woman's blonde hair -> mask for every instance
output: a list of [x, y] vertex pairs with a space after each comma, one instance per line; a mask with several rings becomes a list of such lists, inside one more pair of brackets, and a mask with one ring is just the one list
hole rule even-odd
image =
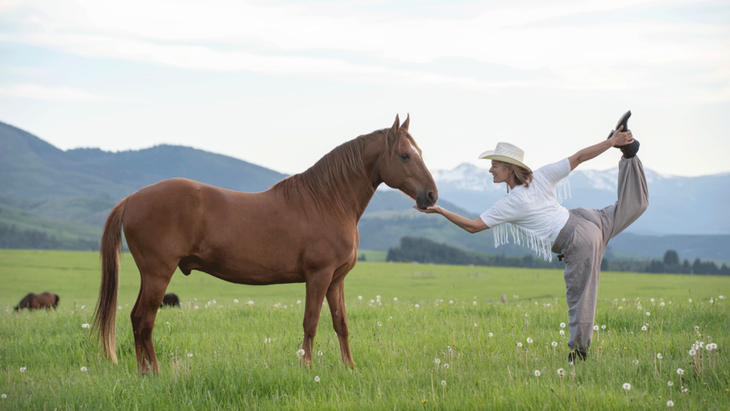
[[[499, 161], [501, 163], [507, 168], [512, 170], [516, 180], [517, 185], [524, 185], [526, 189], [532, 181], [533, 173], [527, 169], [523, 167], [508, 163]], [[509, 192], [509, 185], [508, 190]]]

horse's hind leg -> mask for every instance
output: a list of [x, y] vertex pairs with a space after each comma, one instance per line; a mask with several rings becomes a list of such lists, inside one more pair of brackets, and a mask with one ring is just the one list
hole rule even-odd
[[333, 323], [333, 327], [338, 337], [342, 360], [348, 366], [354, 366], [349, 344], [349, 329], [345, 310], [344, 295], [344, 280], [331, 284], [326, 296], [330, 309]]
[[151, 366], [153, 373], [157, 374], [159, 369], [152, 338], [152, 332], [154, 327], [156, 315], [174, 271], [168, 267], [157, 267], [154, 271], [140, 267], [141, 277], [141, 289], [131, 316], [138, 370], [142, 374], [148, 373]]

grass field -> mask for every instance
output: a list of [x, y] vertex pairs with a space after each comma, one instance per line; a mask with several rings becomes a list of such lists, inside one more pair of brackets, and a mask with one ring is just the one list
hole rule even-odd
[[[678, 409], [730, 410], [730, 361], [727, 355], [730, 307], [722, 296], [730, 294], [730, 278], [602, 272], [596, 323], [600, 326], [588, 361], [569, 366], [560, 323], [568, 322], [561, 271], [362, 262], [347, 276], [345, 289], [355, 369], [343, 367], [328, 310], [323, 308], [312, 369], [299, 366], [296, 353], [301, 344], [304, 289], [302, 284], [255, 287], [230, 284], [201, 273], [176, 274], [168, 290], [177, 293], [183, 302], [181, 309], [162, 309], [158, 315], [154, 338], [161, 370], [159, 376], [137, 376], [129, 312], [139, 290], [139, 275], [129, 254], [123, 255], [117, 328], [118, 366], [107, 362], [84, 324], [91, 323], [99, 282], [99, 261], [97, 253], [0, 250], [0, 308], [0, 396], [0, 410], [274, 409], [662, 409], [670, 399]], [[58, 311], [14, 314], [12, 307], [28, 292], [50, 291], [62, 296]], [[718, 344], [716, 350], [697, 349], [694, 358], [688, 352], [696, 341]], [[565, 369], [562, 379], [556, 370]]]

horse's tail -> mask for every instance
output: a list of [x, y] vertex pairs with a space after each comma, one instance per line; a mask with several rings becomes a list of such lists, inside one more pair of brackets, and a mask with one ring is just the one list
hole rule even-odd
[[106, 221], [102, 235], [100, 253], [102, 268], [102, 275], [98, 301], [96, 306], [93, 330], [97, 333], [105, 354], [112, 362], [117, 363], [115, 334], [116, 324], [117, 299], [119, 279], [119, 256], [122, 244], [122, 227], [124, 211], [128, 197], [119, 202], [112, 210]]

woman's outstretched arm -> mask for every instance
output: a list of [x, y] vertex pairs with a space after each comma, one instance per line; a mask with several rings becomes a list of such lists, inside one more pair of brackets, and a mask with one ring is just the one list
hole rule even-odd
[[622, 146], [630, 144], [634, 141], [631, 131], [623, 132], [621, 131], [623, 127], [622, 125], [610, 138], [599, 143], [583, 149], [568, 158], [571, 166], [571, 171], [584, 162], [592, 159], [596, 157], [614, 146]]
[[440, 214], [456, 225], [470, 233], [476, 233], [489, 228], [483, 221], [481, 218], [479, 218], [472, 220], [447, 210], [440, 206], [436, 205], [427, 208], [424, 210], [418, 209], [415, 205], [414, 208], [418, 211], [429, 214], [433, 213]]

